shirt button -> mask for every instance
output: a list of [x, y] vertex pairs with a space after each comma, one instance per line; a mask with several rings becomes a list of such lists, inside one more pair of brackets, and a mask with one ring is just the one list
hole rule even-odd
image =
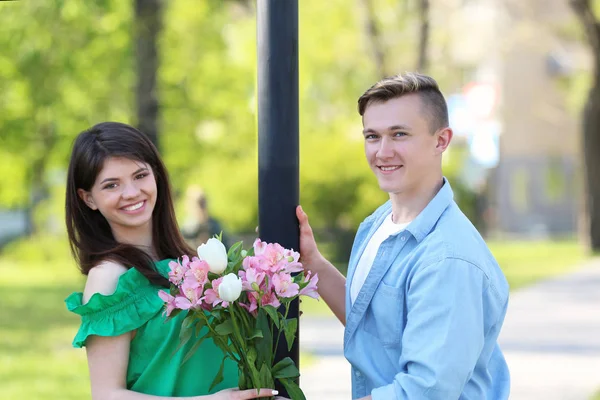
[[404, 237], [403, 235], [401, 238], [401, 241], [405, 241], [406, 239], [405, 235]]
[[359, 377], [361, 376], [361, 373], [358, 371], [356, 371], [355, 374], [358, 378]]

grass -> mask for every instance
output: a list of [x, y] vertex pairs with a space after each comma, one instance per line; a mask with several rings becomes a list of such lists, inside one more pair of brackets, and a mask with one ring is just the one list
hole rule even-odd
[[[576, 241], [543, 241], [536, 242], [528, 241], [489, 241], [488, 244], [497, 261], [505, 274], [512, 291], [541, 280], [567, 272], [578, 266], [586, 257], [584, 250]], [[302, 301], [301, 309], [305, 315], [318, 316], [331, 316], [333, 315], [323, 300], [317, 301], [310, 298]]]
[[0, 311], [0, 380], [2, 384], [2, 398], [52, 399], [58, 397], [65, 400], [72, 400], [90, 398], [85, 351], [72, 349], [70, 342], [79, 325], [78, 317], [68, 314], [62, 300], [72, 291], [81, 286], [75, 267], [70, 263], [48, 264], [38, 266], [24, 265], [12, 261], [0, 260], [0, 292], [2, 296]]
[[590, 399], [591, 400], [600, 400], [600, 390]]

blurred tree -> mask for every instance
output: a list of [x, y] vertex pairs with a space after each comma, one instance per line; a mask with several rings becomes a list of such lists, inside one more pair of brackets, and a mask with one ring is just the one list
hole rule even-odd
[[600, 251], [600, 159], [598, 155], [600, 151], [600, 22], [596, 14], [599, 4], [590, 0], [570, 0], [570, 4], [581, 22], [593, 54], [592, 83], [583, 112], [583, 146], [585, 169], [586, 197], [586, 204], [589, 220], [589, 226], [590, 244], [593, 251]]
[[419, 30], [418, 55], [416, 70], [423, 73], [427, 72], [428, 62], [429, 37], [430, 5], [429, 0], [418, 0], [419, 16]]
[[[65, 171], [72, 140], [78, 132], [100, 121], [113, 120], [136, 124], [136, 95], [150, 99], [160, 92], [160, 147], [177, 193], [181, 195], [190, 184], [198, 184], [206, 191], [213, 215], [223, 222], [224, 229], [233, 232], [253, 232], [257, 221], [256, 24], [254, 1], [190, 0], [152, 1], [156, 30], [145, 40], [157, 42], [157, 48], [149, 52], [156, 66], [148, 72], [142, 71], [141, 48], [136, 51], [136, 16], [146, 15], [137, 0], [58, 1], [0, 3], [0, 108], [0, 207], [13, 207], [29, 203], [29, 189], [51, 185], [49, 199], [39, 204], [40, 218], [48, 214], [62, 217]], [[348, 0], [302, 0], [299, 4], [300, 39], [299, 45], [301, 160], [301, 199], [316, 229], [339, 240], [357, 227], [362, 220], [387, 198], [380, 190], [364, 159], [361, 121], [356, 109], [356, 100], [380, 75], [365, 28], [363, 7], [348, 7]], [[416, 8], [399, 9], [399, 0], [370, 0], [387, 74], [415, 68], [419, 33]], [[434, 57], [444, 57], [443, 51], [430, 51], [432, 72], [444, 87], [450, 87], [452, 69]], [[152, 71], [156, 71], [156, 85], [145, 86], [146, 96], [136, 89], [136, 80], [144, 74], [152, 82]], [[440, 38], [431, 34], [430, 47], [439, 46]], [[151, 101], [146, 108], [158, 112]], [[183, 208], [181, 199], [178, 205], [179, 217]]]
[[156, 76], [159, 65], [158, 46], [158, 39], [162, 26], [162, 0], [135, 0], [134, 9], [135, 40], [136, 76], [137, 81], [136, 90], [137, 121], [139, 129], [150, 137], [154, 144], [159, 148], [159, 102], [156, 87]]
[[48, 198], [49, 172], [56, 166], [64, 167], [73, 136], [101, 114], [104, 118], [125, 119], [128, 114], [128, 97], [125, 83], [131, 76], [127, 68], [129, 45], [126, 36], [127, 30], [123, 22], [130, 19], [119, 0], [86, 1], [73, 1], [0, 3], [0, 49], [0, 104], [3, 111], [0, 115], [0, 155], [10, 154], [11, 163], [4, 163], [0, 178], [0, 206], [33, 209]]
[[365, 31], [372, 48], [372, 53], [374, 60], [375, 66], [378, 76], [383, 78], [388, 75], [386, 68], [385, 52], [384, 52], [382, 40], [374, 7], [373, 0], [361, 0], [365, 13]]

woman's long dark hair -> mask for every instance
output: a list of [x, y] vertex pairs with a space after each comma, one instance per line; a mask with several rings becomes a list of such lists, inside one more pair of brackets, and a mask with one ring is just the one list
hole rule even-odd
[[92, 267], [109, 260], [121, 263], [128, 268], [135, 268], [153, 283], [168, 288], [168, 280], [158, 273], [150, 255], [137, 247], [116, 241], [107, 221], [98, 210], [91, 210], [78, 195], [77, 189], [90, 191], [106, 160], [111, 157], [122, 157], [151, 165], [157, 187], [157, 198], [152, 217], [152, 243], [157, 256], [161, 259], [168, 258], [177, 258], [184, 254], [191, 255], [193, 251], [185, 242], [177, 225], [167, 171], [156, 148], [146, 135], [128, 125], [115, 122], [102, 122], [79, 134], [74, 143], [69, 166], [66, 191], [66, 224], [72, 253], [82, 273], [87, 275]]

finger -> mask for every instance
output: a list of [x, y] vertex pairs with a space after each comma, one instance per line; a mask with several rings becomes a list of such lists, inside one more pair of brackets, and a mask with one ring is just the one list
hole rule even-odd
[[242, 400], [259, 398], [260, 397], [264, 397], [275, 396], [278, 394], [278, 390], [266, 389], [261, 389], [257, 391], [256, 389], [249, 389], [247, 390], [243, 390], [236, 393], [238, 399]]
[[312, 234], [312, 229], [309, 223], [307, 214], [304, 212], [301, 206], [298, 206], [297, 211], [297, 217], [299, 221], [300, 225], [300, 229], [306, 233], [308, 233]]
[[304, 219], [305, 219], [306, 214], [304, 212], [302, 208], [302, 206], [298, 205], [296, 209], [296, 215], [300, 223], [302, 224]]

